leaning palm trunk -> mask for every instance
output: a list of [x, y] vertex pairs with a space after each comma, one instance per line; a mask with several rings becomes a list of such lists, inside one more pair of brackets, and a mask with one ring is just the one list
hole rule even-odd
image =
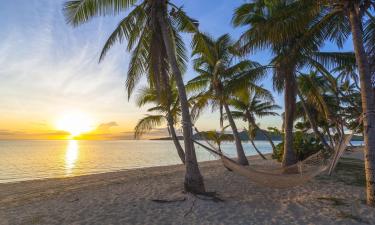
[[261, 132], [267, 139], [271, 145], [272, 146], [273, 154], [276, 154], [276, 148], [272, 139], [267, 132], [265, 132], [256, 124], [254, 120], [249, 114], [248, 112], [247, 115], [247, 119], [251, 125]]
[[329, 127], [326, 126], [324, 127], [323, 128], [328, 137], [330, 144], [331, 149], [335, 148], [334, 147], [334, 143], [335, 144], [334, 140], [331, 134], [331, 132], [329, 128]]
[[172, 116], [169, 112], [167, 116], [168, 122], [168, 126], [170, 134], [176, 148], [178, 154], [183, 164], [185, 164], [185, 154], [183, 149], [180, 143], [176, 134], [176, 132], [174, 126], [174, 121]]
[[299, 97], [302, 104], [304, 110], [311, 126], [314, 132], [316, 137], [321, 140], [323, 144], [326, 149], [332, 150], [331, 146], [329, 146], [323, 135], [318, 129], [318, 127], [315, 120], [313, 119], [311, 114], [308, 108], [307, 107], [306, 103], [298, 88], [297, 89], [297, 93]]
[[169, 26], [166, 20], [167, 8], [166, 1], [162, 0], [157, 0], [160, 4], [160, 8], [158, 12], [158, 19], [161, 29], [162, 35], [168, 58], [171, 69], [175, 78], [180, 100], [182, 119], [182, 124], [184, 140], [185, 150], [185, 165], [186, 169], [184, 185], [185, 190], [189, 192], [198, 193], [204, 193], [205, 191], [204, 182], [199, 169], [194, 147], [193, 140], [193, 135], [191, 119], [189, 110], [189, 106], [181, 72], [178, 66], [176, 55], [170, 30]]
[[362, 107], [364, 114], [363, 123], [364, 121], [364, 135], [365, 149], [364, 147], [365, 162], [367, 202], [368, 205], [375, 206], [375, 115], [374, 94], [372, 90], [371, 83], [371, 76], [369, 64], [367, 56], [364, 47], [363, 42], [363, 38], [362, 27], [359, 13], [359, 9], [355, 8], [350, 10], [349, 14], [349, 18], [351, 26], [352, 36], [356, 59], [358, 65], [358, 69], [360, 78]]
[[295, 164], [297, 162], [297, 158], [293, 148], [293, 131], [294, 119], [296, 100], [296, 82], [294, 74], [290, 73], [290, 75], [285, 78], [285, 87], [284, 94], [285, 102], [284, 125], [285, 125], [284, 129], [285, 133], [284, 140], [284, 152], [283, 156], [282, 165], [285, 167]]
[[227, 116], [229, 122], [233, 132], [233, 134], [235, 141], [238, 159], [238, 163], [242, 165], [249, 165], [248, 161], [244, 152], [244, 151], [239, 134], [235, 123], [230, 111], [228, 104], [225, 103], [224, 106]]
[[260, 127], [259, 129], [259, 126], [256, 126], [261, 133], [265, 136], [271, 145], [273, 150], [273, 153], [276, 153], [276, 147], [272, 139], [267, 132], [263, 131]]
[[256, 152], [265, 160], [267, 159], [260, 151], [256, 146], [252, 138], [249, 137], [249, 139]]

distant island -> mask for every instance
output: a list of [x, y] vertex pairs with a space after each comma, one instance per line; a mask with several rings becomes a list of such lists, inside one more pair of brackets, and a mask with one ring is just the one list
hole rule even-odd
[[[266, 141], [268, 140], [262, 132], [258, 131], [256, 133], [255, 140], [258, 141]], [[280, 141], [282, 140], [282, 136], [271, 133], [265, 130], [262, 131], [269, 134], [268, 135], [270, 136], [273, 141]], [[247, 135], [246, 131], [242, 131], [241, 130], [240, 135], [241, 140], [245, 141], [249, 141], [248, 135]], [[363, 137], [359, 135], [354, 135], [352, 139], [352, 141], [363, 141]], [[163, 137], [159, 138], [154, 138], [148, 140], [171, 140], [171, 137]], [[201, 136], [200, 135], [196, 133], [195, 135], [194, 133], [194, 139], [198, 140], [202, 140]], [[179, 141], [180, 140], [183, 140], [183, 136], [178, 136]]]

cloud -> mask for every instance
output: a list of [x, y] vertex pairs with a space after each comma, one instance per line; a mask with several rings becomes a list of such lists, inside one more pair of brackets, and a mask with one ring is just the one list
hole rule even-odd
[[108, 122], [99, 124], [95, 130], [85, 133], [82, 134], [76, 137], [75, 138], [75, 139], [94, 140], [105, 140], [122, 139], [129, 139], [127, 135], [126, 137], [118, 134], [120, 133], [113, 133], [111, 132], [111, 128], [118, 126], [118, 123], [114, 121], [110, 121], [112, 122]]
[[[51, 118], [62, 111], [77, 108], [82, 111], [95, 111], [95, 113], [128, 115], [134, 111], [136, 107], [131, 103], [125, 102], [126, 96], [123, 86], [125, 79], [124, 71], [126, 71], [128, 55], [123, 49], [116, 46], [110, 51], [107, 58], [102, 62], [98, 63], [99, 54], [104, 42], [118, 21], [115, 17], [100, 19], [76, 28], [67, 25], [62, 14], [61, 6], [63, 1], [31, 0], [20, 5], [12, 4], [7, 5], [7, 11], [22, 11], [22, 20], [10, 13], [5, 22], [0, 21], [3, 32], [0, 33], [0, 66], [0, 80], [0, 115], [17, 115], [16, 121], [26, 120], [28, 117], [45, 118], [47, 122], [55, 118]], [[101, 28], [101, 23], [106, 24], [106, 29]], [[0, 2], [0, 15], [2, 5]], [[9, 129], [14, 127], [4, 127]]]
[[112, 127], [118, 126], [117, 122], [111, 121], [113, 122], [104, 123], [100, 124], [96, 129], [96, 132], [103, 133], [108, 133]]
[[51, 131], [40, 132], [22, 131], [0, 130], [0, 140], [3, 139], [15, 140], [30, 139], [65, 139], [70, 136], [70, 133], [69, 133], [65, 131], [55, 131], [51, 130]]
[[15, 132], [7, 130], [0, 130], [0, 137], [2, 135], [6, 136], [10, 135], [14, 135], [15, 133]]

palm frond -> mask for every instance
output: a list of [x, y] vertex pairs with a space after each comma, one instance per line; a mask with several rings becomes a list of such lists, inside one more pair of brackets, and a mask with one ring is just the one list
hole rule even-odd
[[143, 74], [146, 73], [148, 64], [149, 63], [148, 59], [149, 59], [150, 42], [149, 41], [151, 37], [152, 33], [148, 30], [144, 30], [140, 37], [137, 45], [133, 51], [131, 57], [129, 64], [129, 66], [127, 76], [126, 85], [128, 96], [129, 99], [130, 97], [132, 92]]
[[143, 8], [143, 4], [134, 8], [125, 18], [121, 20], [117, 27], [112, 33], [107, 40], [103, 47], [100, 55], [99, 62], [102, 61], [105, 56], [111, 47], [117, 42], [122, 43], [125, 38], [128, 42], [128, 51], [131, 50], [138, 39], [141, 31], [144, 26], [147, 16]]
[[116, 15], [125, 10], [133, 6], [138, 0], [72, 0], [74, 1], [69, 1], [64, 4], [63, 9], [67, 23], [77, 26], [81, 24], [86, 22], [95, 16], [99, 16]]
[[137, 139], [143, 135], [145, 133], [151, 130], [156, 127], [161, 126], [164, 121], [165, 123], [165, 117], [162, 115], [146, 115], [144, 118], [140, 119], [134, 129], [134, 137]]

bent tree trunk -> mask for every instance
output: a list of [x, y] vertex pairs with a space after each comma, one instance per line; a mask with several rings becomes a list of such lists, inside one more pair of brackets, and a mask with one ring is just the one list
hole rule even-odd
[[168, 121], [168, 125], [171, 136], [175, 146], [178, 154], [183, 164], [185, 164], [185, 154], [183, 149], [180, 143], [176, 134], [176, 132], [174, 126], [174, 122], [173, 118], [169, 112], [167, 117]]
[[224, 106], [228, 119], [229, 122], [233, 132], [233, 134], [235, 141], [237, 153], [238, 161], [239, 164], [244, 165], [249, 165], [248, 161], [244, 152], [244, 151], [239, 134], [235, 123], [230, 111], [229, 107], [225, 102]]
[[255, 120], [251, 117], [249, 112], [247, 112], [247, 119], [251, 125], [260, 131], [267, 139], [271, 145], [272, 146], [273, 154], [276, 154], [276, 148], [272, 139], [267, 132], [263, 131], [255, 122]]
[[286, 167], [294, 164], [297, 162], [297, 158], [293, 148], [293, 131], [294, 119], [296, 103], [296, 81], [293, 73], [287, 73], [290, 75], [285, 78], [285, 82], [284, 99], [285, 103], [284, 124], [285, 135], [284, 138], [284, 151], [282, 163], [283, 167]]
[[189, 110], [189, 106], [187, 98], [184, 84], [181, 72], [178, 66], [175, 50], [168, 22], [167, 21], [167, 8], [166, 1], [162, 0], [158, 0], [160, 5], [160, 9], [158, 11], [158, 19], [160, 26], [164, 43], [168, 57], [169, 63], [175, 79], [179, 95], [180, 103], [181, 106], [182, 122], [185, 150], [185, 164], [186, 170], [184, 183], [184, 187], [186, 191], [194, 193], [204, 193], [205, 189], [203, 179], [199, 169], [195, 151], [193, 141], [193, 135], [191, 119]]
[[271, 145], [273, 150], [274, 155], [276, 152], [276, 148], [274, 143], [272, 139], [269, 135], [268, 133], [263, 130], [258, 126], [256, 124], [257, 129], [265, 136]]
[[256, 146], [252, 138], [249, 137], [249, 139], [256, 152], [265, 160], [267, 159], [260, 151]]
[[316, 124], [315, 120], [313, 119], [311, 114], [308, 108], [307, 107], [306, 103], [298, 88], [297, 87], [297, 92], [298, 96], [300, 99], [304, 110], [311, 126], [314, 132], [316, 137], [321, 140], [325, 148], [330, 149], [328, 150], [333, 150], [328, 144], [321, 132], [319, 130], [317, 125]]
[[355, 7], [349, 11], [349, 17], [356, 60], [360, 77], [361, 93], [362, 106], [364, 114], [363, 122], [364, 124], [364, 138], [365, 146], [364, 150], [365, 160], [366, 185], [367, 199], [367, 204], [371, 206], [375, 207], [375, 115], [374, 94], [371, 85], [371, 76], [368, 59], [364, 48], [363, 41], [362, 25], [361, 18], [359, 14], [359, 7]]

